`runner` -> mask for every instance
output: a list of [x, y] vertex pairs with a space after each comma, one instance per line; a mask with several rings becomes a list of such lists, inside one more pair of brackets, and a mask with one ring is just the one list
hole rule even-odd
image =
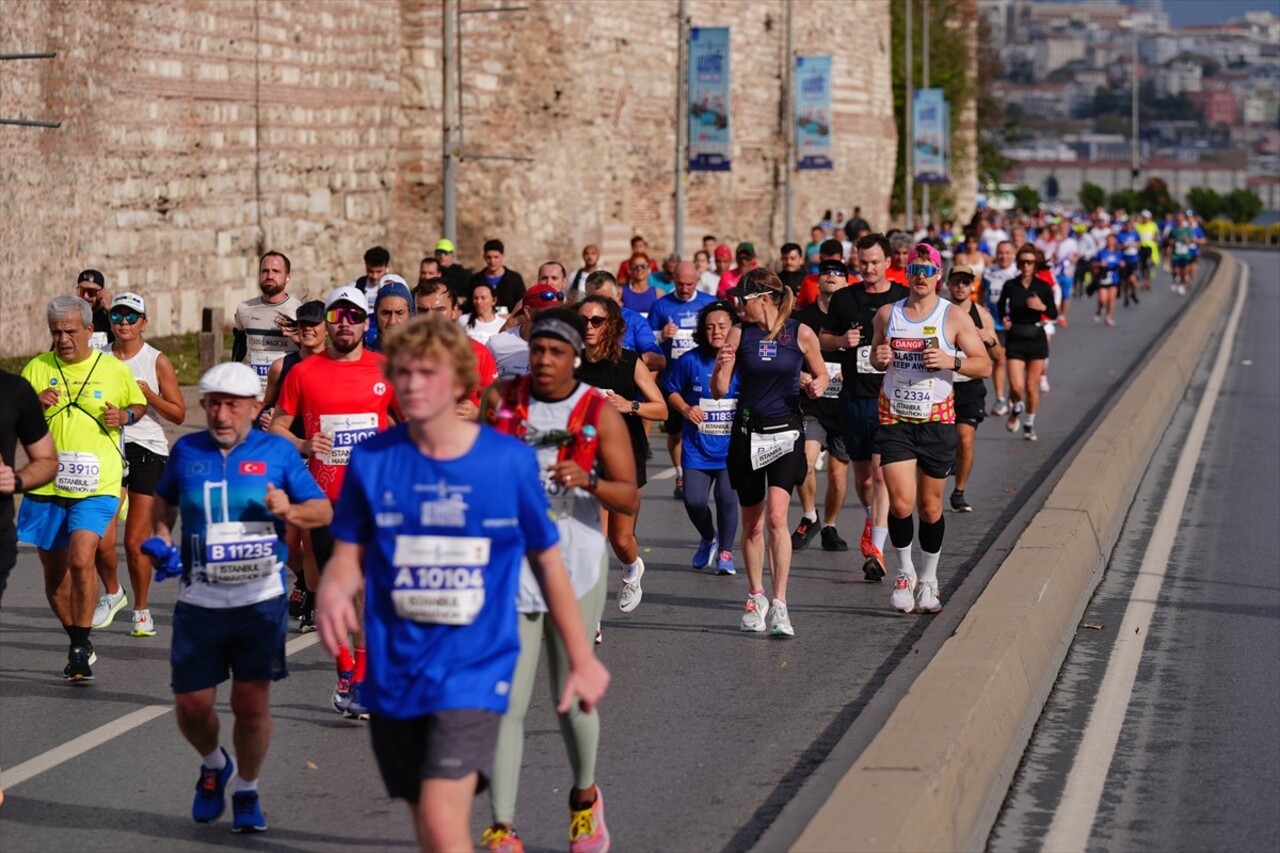
[[[292, 369], [282, 387], [276, 414], [271, 423], [271, 432], [288, 439], [308, 460], [308, 468], [332, 503], [339, 495], [353, 446], [386, 429], [395, 409], [395, 399], [383, 373], [384, 358], [363, 348], [362, 340], [367, 323], [366, 300], [357, 288], [346, 286], [333, 290], [326, 300], [328, 346], [325, 352], [305, 360]], [[344, 647], [336, 659], [337, 679], [331, 702], [337, 712], [356, 719], [368, 719], [360, 696], [366, 670], [364, 634], [356, 630], [351, 652]], [[333, 551], [333, 538], [329, 527], [313, 529], [311, 538], [317, 566], [323, 569]], [[300, 630], [305, 633], [315, 630], [313, 596], [304, 601]], [[302, 420], [305, 439], [299, 439], [290, 431], [295, 418]]]
[[840, 421], [846, 450], [853, 464], [856, 491], [865, 511], [864, 526], [860, 540], [864, 577], [869, 582], [879, 582], [886, 574], [883, 550], [888, 534], [888, 495], [882, 474], [880, 449], [877, 439], [879, 425], [878, 402], [883, 376], [870, 362], [870, 346], [876, 314], [882, 306], [907, 298], [909, 289], [886, 278], [890, 246], [883, 234], [869, 234], [859, 239], [856, 249], [863, 285], [839, 289], [832, 295], [820, 341], [826, 350], [840, 350], [842, 382], [840, 401]]
[[1134, 227], [1140, 239], [1140, 265], [1141, 283], [1143, 291], [1150, 291], [1152, 283], [1161, 264], [1161, 258], [1159, 249], [1160, 239], [1159, 227], [1153, 220], [1151, 211], [1143, 209], [1137, 223]]
[[[802, 517], [791, 538], [792, 550], [804, 550], [821, 529], [821, 545], [824, 551], [840, 552], [848, 550], [848, 544], [841, 538], [835, 525], [846, 496], [849, 459], [841, 429], [839, 399], [843, 383], [843, 369], [838, 348], [831, 347], [822, 351], [828, 374], [828, 385], [821, 398], [800, 401], [804, 416], [805, 452], [807, 467], [806, 477], [798, 487]], [[827, 320], [829, 308], [833, 295], [848, 285], [848, 270], [841, 260], [823, 260], [819, 274], [820, 287], [816, 302], [797, 311], [796, 319], [819, 336]], [[821, 452], [827, 452], [827, 483], [822, 524], [818, 524], [816, 467]]]
[[473, 285], [470, 295], [471, 312], [464, 315], [461, 321], [466, 329], [468, 336], [481, 344], [486, 344], [491, 337], [501, 331], [507, 316], [496, 313], [497, 304], [495, 290], [484, 280]]
[[1057, 309], [1051, 287], [1038, 276], [1040, 259], [1033, 245], [1025, 244], [1017, 252], [1017, 263], [1022, 275], [1006, 283], [996, 309], [1003, 319], [1006, 330], [1006, 354], [1009, 372], [1011, 409], [1006, 426], [1010, 432], [1016, 432], [1019, 426], [1025, 400], [1026, 418], [1022, 423], [1023, 439], [1030, 441], [1037, 440], [1034, 426], [1040, 391], [1040, 377], [1049, 354], [1048, 340], [1041, 318], [1056, 319]]
[[[889, 601], [894, 611], [935, 613], [943, 609], [938, 590], [937, 572], [945, 527], [942, 511], [942, 490], [954, 465], [957, 440], [952, 383], [956, 371], [977, 380], [986, 377], [992, 366], [968, 312], [937, 295], [942, 260], [933, 247], [919, 243], [909, 268], [910, 294], [904, 300], [883, 307], [876, 313], [871, 358], [874, 367], [886, 371], [880, 401], [880, 441], [883, 471], [890, 498], [889, 535], [899, 558], [899, 572]], [[918, 577], [910, 554], [914, 535], [912, 513], [919, 509], [922, 567]]]
[[666, 360], [645, 317], [638, 312], [629, 309], [622, 305], [620, 288], [612, 273], [602, 270], [593, 273], [587, 277], [586, 295], [600, 294], [613, 300], [618, 304], [626, 326], [626, 331], [622, 344], [624, 348], [637, 352], [652, 372], [659, 373], [665, 368]]
[[[0, 398], [8, 403], [0, 411], [0, 599], [2, 599], [8, 576], [16, 564], [18, 550], [15, 523], [14, 496], [52, 482], [57, 471], [58, 460], [57, 451], [42, 412], [42, 406], [30, 384], [19, 376], [0, 369]], [[29, 462], [17, 470], [15, 452], [18, 443], [22, 444]]]
[[1121, 268], [1121, 287], [1124, 307], [1128, 307], [1131, 301], [1135, 305], [1139, 304], [1137, 293], [1137, 281], [1141, 271], [1141, 249], [1139, 235], [1127, 218], [1121, 218], [1118, 223], [1117, 241], [1123, 256]]
[[652, 374], [635, 352], [623, 348], [621, 344], [626, 329], [618, 305], [607, 297], [597, 294], [585, 298], [576, 308], [586, 327], [584, 355], [574, 377], [605, 392], [610, 404], [623, 416], [635, 464], [637, 499], [635, 513], [615, 513], [604, 510], [607, 535], [616, 557], [622, 565], [622, 587], [618, 596], [618, 609], [625, 613], [635, 609], [644, 597], [641, 582], [645, 570], [635, 533], [640, 493], [647, 480], [646, 463], [648, 440], [645, 434], [645, 421], [661, 421], [667, 418], [667, 405]]
[[102, 352], [109, 352], [114, 336], [109, 319], [110, 294], [105, 290], [105, 276], [97, 269], [85, 269], [78, 275], [76, 289], [78, 296], [90, 304], [93, 314], [93, 333], [90, 340], [90, 348]]
[[[976, 281], [980, 283], [983, 279], [986, 267], [992, 262], [992, 258], [982, 252], [979, 246], [979, 235], [973, 228], [965, 229], [963, 242], [954, 255], [954, 264], [958, 266], [967, 266], [972, 270]], [[977, 301], [980, 295], [977, 291], [981, 289], [975, 286], [972, 298]]]
[[529, 332], [535, 317], [542, 312], [563, 305], [565, 294], [548, 285], [535, 285], [524, 293], [521, 307], [513, 316], [517, 321], [516, 326], [499, 334], [493, 335], [486, 344], [493, 357], [498, 369], [499, 379], [506, 380], [529, 374], [530, 369], [529, 356]]
[[[956, 512], [971, 512], [973, 508], [967, 500], [965, 492], [974, 461], [976, 429], [985, 418], [985, 382], [953, 370], [953, 385], [956, 431], [958, 440], [955, 469], [955, 486], [950, 498], [951, 509]], [[952, 268], [947, 279], [949, 297], [952, 302], [966, 311], [973, 322], [989, 358], [993, 360], [1002, 355], [1000, 342], [994, 331], [994, 322], [987, 308], [972, 301], [971, 296], [976, 278], [972, 268], [960, 265]]]
[[1172, 292], [1178, 295], [1186, 295], [1186, 285], [1191, 281], [1190, 269], [1195, 259], [1195, 235], [1185, 214], [1179, 210], [1166, 243], [1169, 253], [1173, 281]]
[[[576, 628], [587, 641], [599, 624], [607, 591], [607, 556], [600, 526], [601, 507], [613, 513], [635, 513], [639, 499], [633, 463], [622, 418], [597, 391], [572, 376], [584, 344], [585, 323], [570, 309], [554, 309], [541, 313], [530, 327], [530, 374], [495, 386], [486, 391], [481, 419], [504, 433], [518, 436], [535, 449], [582, 621], [579, 627], [557, 617], [557, 633], [543, 617], [549, 608], [527, 569], [523, 575], [516, 608], [520, 611], [520, 648], [509, 708], [500, 725], [491, 796], [493, 823], [482, 841], [492, 850], [522, 849], [513, 829], [524, 736], [524, 717], [531, 699], [542, 641], [547, 640], [553, 695], [565, 696], [570, 672], [569, 635]], [[570, 850], [587, 853], [609, 849], [602, 796], [594, 783], [600, 721], [595, 713], [563, 703], [558, 711], [561, 732], [575, 777], [570, 796]]]
[[1121, 284], [1123, 258], [1115, 234], [1108, 234], [1105, 238], [1104, 248], [1097, 253], [1094, 260], [1093, 282], [1089, 286], [1097, 291], [1097, 305], [1094, 316], [1094, 322], [1104, 322], [1109, 327], [1115, 325], [1114, 312], [1117, 291]]
[[[711, 397], [711, 376], [719, 349], [723, 346], [734, 323], [734, 310], [728, 302], [716, 301], [702, 306], [694, 335], [695, 347], [684, 354], [664, 379], [669, 407], [681, 413], [682, 433], [682, 456], [686, 478], [683, 499], [687, 514], [700, 535], [699, 546], [692, 558], [692, 567], [699, 570], [715, 566], [718, 575], [736, 574], [732, 551], [737, 532], [740, 508], [737, 495], [730, 483], [726, 466], [732, 422], [737, 406], [738, 380], [735, 374], [726, 393], [720, 400]], [[712, 523], [709, 500], [713, 487], [716, 501], [716, 524]]]
[[[488, 348], [469, 337], [479, 379], [477, 388], [471, 396], [459, 402], [456, 409], [457, 416], [465, 420], [475, 420], [478, 416], [481, 391], [497, 379], [497, 366]], [[458, 322], [461, 312], [462, 298], [454, 295], [446, 288], [437, 287], [430, 294], [417, 296], [418, 314], [438, 316], [451, 321]]]
[[[192, 819], [203, 824], [219, 819], [225, 808], [225, 787], [234, 773], [238, 777], [232, 798], [233, 832], [261, 832], [267, 829], [258, 791], [259, 776], [269, 745], [272, 724], [269, 707], [270, 683], [288, 676], [284, 650], [287, 627], [284, 573], [280, 553], [285, 522], [306, 528], [329, 524], [332, 508], [290, 444], [251, 428], [258, 412], [259, 379], [252, 369], [234, 362], [217, 365], [202, 377], [198, 386], [209, 429], [179, 438], [157, 487], [152, 516], [156, 539], [148, 540], [147, 554], [164, 554], [158, 564], [180, 552], [182, 576], [174, 612], [171, 665], [178, 729], [202, 758], [192, 809]], [[230, 703], [234, 717], [235, 759], [220, 745], [217, 686], [232, 676]], [[181, 514], [181, 545], [175, 547], [173, 528]]]
[[[750, 586], [740, 627], [743, 632], [764, 633], [768, 615], [770, 632], [775, 637], [794, 637], [794, 629], [788, 613], [787, 586], [792, 552], [786, 513], [792, 491], [805, 477], [803, 420], [798, 403], [801, 392], [815, 400], [827, 390], [828, 378], [816, 334], [790, 316], [795, 298], [774, 273], [761, 267], [745, 272], [733, 294], [743, 305], [744, 326], [732, 328], [719, 352], [712, 377], [712, 399], [725, 399], [736, 374], [739, 382], [739, 405], [734, 417], [728, 455], [728, 472], [741, 506], [743, 535], [742, 550]], [[763, 578], [766, 525], [773, 602], [764, 595]]]
[[260, 257], [258, 283], [260, 295], [240, 303], [236, 308], [233, 324], [233, 342], [231, 360], [249, 364], [259, 377], [261, 389], [264, 394], [270, 365], [283, 355], [297, 350], [297, 345], [287, 334], [295, 320], [300, 301], [286, 292], [291, 279], [291, 264], [288, 258], [280, 252], [270, 251]]
[[[125, 525], [126, 561], [133, 597], [132, 637], [155, 637], [156, 631], [148, 600], [152, 566], [141, 550], [143, 541], [150, 536], [153, 498], [170, 453], [169, 444], [160, 418], [177, 425], [185, 422], [186, 406], [175, 370], [168, 356], [142, 340], [148, 324], [146, 303], [140, 295], [126, 291], [113, 299], [109, 316], [114, 335], [112, 354], [129, 367], [148, 404], [144, 414], [123, 428], [124, 455], [127, 463], [125, 479], [128, 514]], [[113, 572], [107, 587], [119, 586]]]
[[[113, 357], [91, 350], [92, 314], [89, 303], [70, 295], [51, 299], [46, 310], [53, 350], [30, 359], [21, 374], [37, 393], [58, 455], [58, 470], [53, 482], [27, 491], [17, 518], [17, 538], [37, 547], [44, 574], [46, 598], [71, 640], [63, 677], [76, 682], [92, 680], [96, 654], [89, 638], [97, 597], [98, 579], [95, 569], [95, 551], [119, 510], [123, 471], [120, 430], [146, 413], [147, 401], [129, 369]], [[113, 609], [122, 609], [127, 601], [122, 589]]]
[[[997, 244], [994, 265], [987, 268], [981, 279], [981, 291], [979, 300], [992, 314], [995, 324], [995, 331], [1002, 345], [1005, 345], [1005, 329], [1002, 316], [995, 309], [1006, 282], [1018, 276], [1019, 270], [1014, 262], [1016, 251], [1015, 244], [1006, 240]], [[1010, 407], [1006, 397], [1007, 363], [1003, 359], [993, 363], [991, 374], [996, 400], [990, 414], [1001, 416], [1009, 415]]]
[[372, 336], [366, 335], [366, 347], [374, 352], [381, 352], [385, 338], [390, 329], [405, 323], [415, 315], [416, 307], [413, 297], [406, 283], [398, 275], [388, 275], [383, 278], [377, 290], [372, 311], [374, 319], [375, 332]]

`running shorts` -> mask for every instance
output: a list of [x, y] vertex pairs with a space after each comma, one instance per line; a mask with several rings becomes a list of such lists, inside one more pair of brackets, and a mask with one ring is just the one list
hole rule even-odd
[[866, 462], [871, 460], [873, 455], [881, 453], [877, 440], [879, 425], [878, 400], [870, 398], [864, 399], [860, 398], [840, 397], [840, 417], [846, 452], [851, 460], [857, 462]]
[[285, 645], [288, 625], [286, 596], [282, 595], [250, 605], [228, 608], [207, 608], [179, 602], [175, 606], [172, 629], [171, 662], [171, 685], [175, 695], [215, 687], [226, 680], [229, 674], [237, 681], [276, 681], [286, 677]]
[[18, 539], [45, 551], [56, 551], [68, 546], [71, 532], [85, 529], [101, 539], [119, 510], [120, 498], [109, 495], [99, 495], [81, 498], [72, 498], [49, 495], [28, 494], [24, 498], [19, 509], [16, 526]]
[[426, 779], [461, 779], [473, 772], [478, 773], [476, 792], [485, 790], [491, 777], [501, 715], [494, 712], [476, 709], [445, 710], [412, 719], [398, 719], [374, 715], [370, 719], [371, 738], [375, 757], [389, 796], [418, 804], [422, 781]]
[[126, 472], [125, 484], [129, 492], [146, 496], [153, 496], [162, 474], [168, 457], [157, 454], [140, 445], [131, 442], [125, 444]]
[[957, 424], [962, 423], [976, 428], [986, 418], [985, 403], [986, 391], [985, 382], [978, 380], [963, 382], [956, 382], [953, 387], [955, 414]]
[[[807, 478], [807, 461], [804, 451], [805, 436], [802, 419], [798, 416], [784, 424], [801, 432], [792, 448], [782, 456], [760, 469], [753, 469], [751, 465], [750, 435], [743, 429], [740, 414], [733, 423], [726, 465], [730, 479], [730, 485], [738, 494], [740, 506], [756, 506], [764, 501], [769, 487], [782, 488], [789, 494]], [[778, 428], [777, 424], [770, 423], [755, 426], [758, 431]]]
[[815, 441], [834, 458], [845, 463], [850, 462], [843, 435], [841, 430], [812, 415], [805, 415], [804, 420], [804, 433], [807, 441]]
[[1017, 325], [1006, 334], [1006, 359], [1024, 361], [1043, 360], [1049, 358], [1049, 348], [1048, 339], [1043, 329], [1037, 325]]
[[878, 436], [881, 452], [881, 465], [886, 466], [896, 462], [914, 460], [925, 475], [937, 479], [944, 479], [951, 474], [954, 467], [958, 438], [954, 425], [934, 422], [920, 423], [897, 423], [880, 426]]

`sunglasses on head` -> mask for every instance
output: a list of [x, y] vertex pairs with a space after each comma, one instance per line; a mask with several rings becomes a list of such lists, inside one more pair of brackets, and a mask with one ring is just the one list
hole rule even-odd
[[330, 324], [346, 323], [352, 325], [359, 325], [366, 321], [368, 314], [366, 310], [355, 307], [337, 307], [326, 310], [326, 321]]
[[135, 311], [122, 312], [114, 311], [109, 314], [109, 319], [112, 324], [119, 325], [133, 325], [139, 322], [145, 315]]
[[555, 292], [542, 291], [532, 294], [528, 294], [526, 298], [536, 301], [547, 303], [564, 301], [566, 295], [562, 292], [556, 291]]
[[940, 272], [941, 267], [928, 263], [908, 263], [906, 270], [908, 277], [923, 276], [927, 278], [935, 275]]

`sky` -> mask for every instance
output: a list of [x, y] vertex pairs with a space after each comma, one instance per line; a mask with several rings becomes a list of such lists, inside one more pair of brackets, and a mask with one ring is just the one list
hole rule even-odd
[[1219, 23], [1242, 16], [1245, 12], [1257, 10], [1269, 10], [1276, 14], [1278, 4], [1264, 0], [1213, 0], [1209, 2], [1202, 0], [1164, 0], [1164, 8], [1173, 26], [1184, 26], [1194, 24]]

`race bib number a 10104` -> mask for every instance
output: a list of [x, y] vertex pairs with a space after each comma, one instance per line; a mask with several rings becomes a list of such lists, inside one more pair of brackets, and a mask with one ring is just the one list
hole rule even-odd
[[460, 626], [472, 624], [485, 603], [485, 585], [484, 570], [489, 560], [491, 540], [483, 537], [411, 536], [397, 536], [393, 563], [396, 573], [391, 594], [392, 602], [398, 617], [421, 623]]

